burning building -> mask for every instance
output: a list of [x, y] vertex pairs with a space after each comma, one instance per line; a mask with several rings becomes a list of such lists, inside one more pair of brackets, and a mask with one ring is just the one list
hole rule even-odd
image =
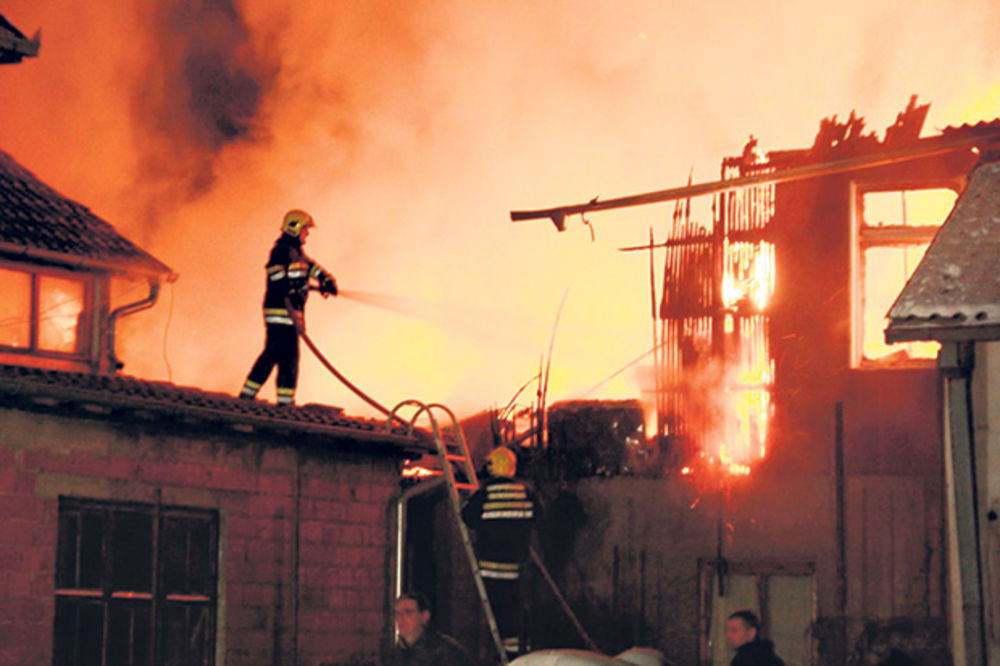
[[135, 245], [85, 207], [58, 194], [4, 153], [0, 153], [0, 482], [0, 555], [4, 608], [0, 617], [0, 662], [11, 664], [375, 664], [382, 641], [390, 636], [392, 525], [389, 513], [403, 459], [424, 448], [414, 437], [375, 421], [349, 417], [337, 408], [319, 405], [281, 406], [122, 375], [114, 344], [116, 322], [154, 304], [162, 282], [176, 278], [169, 268]]
[[[663, 650], [676, 663], [728, 664], [722, 630], [729, 611], [754, 608], [787, 664], [857, 664], [892, 645], [924, 663], [950, 663], [947, 527], [940, 385], [934, 344], [887, 345], [882, 336], [885, 315], [967, 183], [970, 171], [1000, 140], [1000, 122], [947, 128], [932, 136], [921, 136], [927, 108], [913, 99], [881, 137], [866, 131], [862, 117], [824, 119], [810, 148], [764, 151], [752, 140], [738, 156], [724, 159], [720, 181], [628, 197], [512, 214], [513, 220], [550, 218], [561, 231], [573, 215], [633, 205], [678, 201], [666, 224], [666, 239], [628, 248], [650, 253], [655, 381], [651, 390], [659, 445], [671, 451], [663, 478], [597, 477], [549, 485], [550, 501], [574, 509], [570, 528], [551, 515], [553, 572], [582, 621], [605, 652], [643, 643]], [[537, 593], [535, 646], [580, 643], [554, 603]], [[698, 220], [687, 201], [710, 200], [708, 219]]]

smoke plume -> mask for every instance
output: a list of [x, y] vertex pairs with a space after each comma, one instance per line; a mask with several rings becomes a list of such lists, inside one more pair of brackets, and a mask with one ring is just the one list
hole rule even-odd
[[[821, 118], [858, 111], [872, 131], [888, 126], [914, 93], [932, 104], [927, 129], [1000, 116], [1000, 45], [995, 38], [1000, 12], [992, 1], [845, 0], [833, 9], [808, 2], [703, 0], [571, 3], [434, 1], [123, 0], [119, 2], [62, 3], [9, 0], [2, 13], [25, 33], [44, 31], [40, 56], [0, 70], [5, 96], [0, 146], [58, 191], [85, 204], [181, 274], [154, 309], [122, 320], [119, 340], [126, 373], [158, 379], [170, 377], [178, 384], [236, 393], [263, 339], [260, 311], [265, 259], [285, 210], [304, 207], [318, 222], [306, 249], [349, 291], [386, 294], [422, 310], [407, 317], [348, 299], [312, 299], [306, 312], [311, 337], [343, 373], [385, 405], [409, 398], [443, 402], [466, 414], [503, 401], [540, 367], [563, 294], [569, 292], [555, 341], [549, 402], [601, 385], [594, 398], [637, 396], [636, 372], [601, 381], [651, 347], [647, 257], [616, 248], [645, 242], [651, 225], [660, 241], [673, 208], [654, 206], [590, 215], [595, 240], [577, 216], [558, 234], [548, 222], [511, 224], [510, 209], [545, 207], [666, 188], [717, 177], [721, 156], [739, 153], [751, 133], [765, 150], [810, 146]], [[307, 355], [303, 357], [297, 401], [337, 404], [356, 414], [369, 411]]]

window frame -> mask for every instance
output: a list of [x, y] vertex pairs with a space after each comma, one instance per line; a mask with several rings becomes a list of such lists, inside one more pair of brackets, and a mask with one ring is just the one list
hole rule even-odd
[[[29, 344], [25, 347], [10, 346], [0, 342], [0, 353], [19, 354], [45, 358], [80, 361], [89, 359], [93, 334], [95, 281], [95, 275], [54, 267], [5, 261], [0, 258], [0, 269], [28, 275], [30, 280], [29, 291], [30, 310], [29, 333]], [[39, 280], [42, 276], [68, 280], [82, 284], [83, 288], [81, 315], [83, 319], [83, 325], [77, 327], [76, 351], [70, 352], [42, 349], [38, 345], [40, 322], [39, 300], [40, 296]]]
[[[924, 190], [951, 190], [959, 197], [963, 188], [963, 180], [942, 178], [929, 180], [873, 181], [851, 180], [850, 185], [850, 267], [849, 271], [850, 317], [850, 368], [856, 370], [877, 370], [927, 368], [935, 366], [936, 360], [932, 358], [911, 358], [903, 362], [886, 362], [880, 359], [866, 358], [864, 354], [865, 314], [865, 268], [863, 248], [883, 246], [930, 244], [946, 220], [942, 220], [940, 225], [916, 225], [904, 231], [899, 229], [886, 229], [868, 233], [868, 239], [864, 239], [864, 198], [866, 194], [884, 192], [910, 192]], [[907, 343], [898, 343], [900, 350]], [[902, 283], [899, 287], [900, 292], [906, 284]]]
[[[129, 653], [130, 664], [135, 654], [136, 617], [147, 616], [146, 645], [137, 651], [148, 655], [148, 663], [165, 663], [164, 652], [169, 647], [161, 638], [169, 620], [168, 611], [181, 608], [199, 613], [208, 621], [202, 630], [202, 666], [213, 666], [216, 658], [219, 593], [219, 514], [217, 510], [136, 502], [109, 501], [66, 496], [60, 496], [58, 505], [57, 540], [54, 580], [55, 612], [53, 622], [53, 661], [54, 665], [90, 663], [87, 659], [82, 660], [76, 646], [66, 653], [61, 650], [70, 637], [60, 626], [62, 613], [75, 613], [71, 630], [73, 639], [80, 638], [80, 612], [98, 607], [101, 617], [100, 653], [104, 664], [115, 646], [112, 633], [123, 628], [113, 620], [113, 614], [124, 610], [128, 616]], [[168, 593], [163, 583], [172, 575], [165, 570], [167, 543], [159, 538], [168, 520], [179, 519], [207, 526], [207, 547], [205, 593]], [[149, 547], [149, 590], [116, 589], [113, 568], [116, 549], [115, 532], [116, 517], [123, 514], [138, 514], [150, 518]], [[82, 550], [84, 516], [101, 516], [99, 571], [88, 572], [99, 577], [100, 587], [83, 587], [84, 578]], [[64, 531], [64, 520], [76, 520], [73, 545], [64, 541], [71, 530]], [[72, 564], [68, 571], [65, 566], [68, 554], [72, 554]], [[71, 586], [60, 586], [69, 574]]]
[[[758, 606], [757, 613], [760, 620], [762, 633], [768, 635], [773, 616], [769, 595], [769, 582], [772, 577], [791, 577], [806, 579], [810, 585], [809, 594], [810, 611], [809, 626], [814, 625], [819, 615], [818, 593], [816, 575], [817, 568], [815, 561], [790, 559], [756, 560], [698, 559], [699, 658], [701, 664], [712, 664], [712, 648], [711, 639], [714, 628], [712, 622], [715, 611], [715, 600], [719, 595], [715, 586], [720, 578], [726, 586], [732, 576], [754, 577]], [[809, 648], [810, 665], [818, 662], [815, 642]]]

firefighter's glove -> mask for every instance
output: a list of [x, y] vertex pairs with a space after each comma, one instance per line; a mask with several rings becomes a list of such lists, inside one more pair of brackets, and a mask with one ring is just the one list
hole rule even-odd
[[329, 276], [325, 276], [320, 282], [319, 291], [324, 297], [332, 295], [335, 296], [339, 293], [335, 279]]

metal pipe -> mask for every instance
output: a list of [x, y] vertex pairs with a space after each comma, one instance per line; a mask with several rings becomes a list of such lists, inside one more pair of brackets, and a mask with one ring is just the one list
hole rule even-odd
[[837, 627], [837, 649], [842, 651], [842, 656], [847, 657], [847, 583], [846, 560], [846, 514], [845, 491], [844, 434], [843, 403], [839, 401], [834, 404], [835, 430], [835, 470], [836, 534], [837, 612], [839, 616]]
[[117, 358], [114, 348], [115, 342], [115, 329], [118, 318], [145, 310], [152, 307], [158, 299], [160, 284], [159, 279], [150, 277], [148, 281], [150, 289], [149, 295], [144, 299], [121, 306], [110, 313], [108, 320], [107, 346], [108, 358], [113, 372], [117, 372], [124, 367], [124, 363]]
[[174, 282], [179, 276], [171, 271], [168, 267], [149, 256], [147, 264], [140, 261], [114, 261], [94, 259], [77, 255], [30, 247], [9, 242], [0, 242], [0, 254], [12, 257], [25, 257], [55, 263], [59, 265], [74, 268], [91, 269], [95, 268], [116, 273], [124, 273], [159, 279], [165, 276], [168, 282]]
[[437, 488], [446, 481], [443, 475], [432, 480], [424, 481], [405, 490], [396, 501], [396, 542], [395, 546], [396, 558], [394, 577], [394, 599], [399, 597], [403, 592], [402, 586], [403, 572], [403, 549], [405, 542], [406, 520], [406, 508], [409, 500], [416, 496]]
[[946, 396], [947, 440], [950, 445], [955, 510], [954, 527], [957, 536], [962, 623], [953, 627], [962, 630], [967, 664], [985, 664], [987, 656], [986, 619], [984, 604], [983, 569], [980, 546], [979, 513], [975, 443], [973, 429], [970, 384], [975, 363], [973, 342], [943, 342], [938, 357], [939, 369], [945, 380]]

